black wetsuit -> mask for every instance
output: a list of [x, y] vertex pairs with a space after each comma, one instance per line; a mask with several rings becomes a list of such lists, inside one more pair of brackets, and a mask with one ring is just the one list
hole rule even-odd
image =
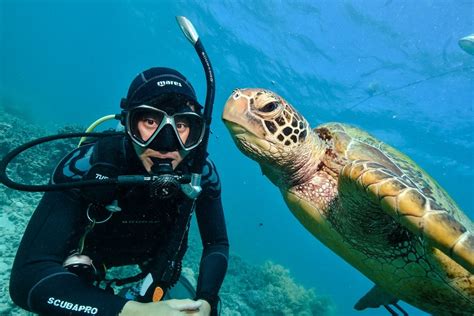
[[[162, 271], [171, 260], [174, 267], [179, 266], [187, 244], [187, 225], [190, 212], [184, 205], [191, 205], [185, 196], [169, 201], [151, 200], [146, 187], [109, 189], [74, 190], [45, 193], [30, 221], [20, 244], [11, 273], [10, 294], [14, 302], [22, 308], [44, 315], [118, 315], [128, 300], [93, 285], [90, 281], [64, 268], [63, 263], [68, 256], [78, 248], [79, 241], [90, 223], [86, 210], [90, 205], [89, 216], [98, 221], [86, 237], [82, 253], [92, 259], [96, 268], [138, 264], [145, 270]], [[203, 190], [196, 202], [195, 212], [203, 244], [203, 250], [195, 299], [205, 299], [210, 303], [215, 314], [219, 291], [227, 268], [228, 242], [220, 194], [220, 183], [213, 163], [208, 160], [204, 169], [202, 183]], [[104, 164], [116, 169], [120, 174], [147, 174], [127, 138], [119, 137], [112, 141], [98, 141], [106, 145], [91, 144], [83, 146], [67, 156], [58, 166], [52, 178], [52, 182], [75, 181], [95, 176], [90, 174], [91, 165]], [[121, 211], [114, 213], [105, 223], [99, 223], [111, 214], [99, 205], [105, 205], [116, 198]], [[186, 160], [180, 164], [179, 169], [187, 168]], [[159, 284], [165, 288], [171, 284]], [[179, 274], [181, 270], [177, 269], [173, 273]], [[95, 199], [101, 200], [98, 204]]]

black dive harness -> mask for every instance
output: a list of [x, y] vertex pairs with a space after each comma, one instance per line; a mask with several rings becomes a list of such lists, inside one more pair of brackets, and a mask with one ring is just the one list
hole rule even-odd
[[[74, 189], [110, 187], [114, 190], [121, 187], [140, 186], [147, 186], [150, 198], [167, 199], [174, 196], [181, 191], [186, 197], [180, 209], [180, 213], [176, 235], [167, 249], [173, 249], [172, 253], [152, 259], [151, 269], [144, 268], [142, 273], [126, 279], [120, 279], [109, 280], [109, 283], [120, 285], [140, 280], [146, 275], [145, 281], [149, 276], [165, 290], [177, 281], [179, 276], [181, 260], [186, 249], [186, 243], [190, 220], [194, 209], [196, 200], [202, 190], [201, 185], [201, 176], [206, 158], [215, 91], [215, 84], [214, 75], [209, 58], [199, 37], [191, 22], [184, 17], [177, 17], [177, 21], [186, 37], [194, 47], [202, 63], [206, 76], [207, 90], [203, 116], [205, 123], [205, 131], [202, 141], [193, 151], [193, 158], [189, 174], [176, 174], [172, 168], [170, 161], [162, 160], [154, 161], [154, 166], [150, 175], [123, 175], [119, 173], [112, 175], [97, 171], [97, 177], [90, 177], [77, 181], [37, 185], [18, 183], [9, 178], [6, 171], [9, 163], [19, 154], [34, 146], [43, 143], [61, 139], [83, 137], [91, 138], [98, 142], [103, 138], [116, 137], [122, 138], [126, 136], [125, 132], [82, 133], [74, 133], [60, 134], [41, 138], [31, 141], [16, 148], [7, 154], [0, 162], [0, 182], [10, 188], [22, 191], [35, 192], [56, 191]], [[87, 269], [92, 265], [79, 259], [90, 259], [82, 253], [87, 236], [100, 221], [95, 218], [89, 217], [90, 223], [85, 229], [76, 251], [67, 258], [64, 265], [76, 270]], [[108, 205], [103, 205], [111, 214], [121, 210], [114, 201]], [[123, 121], [122, 114], [107, 117]], [[151, 294], [154, 300], [157, 293], [147, 293], [147, 297]], [[156, 292], [158, 287], [147, 290]], [[167, 262], [156, 262], [161, 260]]]

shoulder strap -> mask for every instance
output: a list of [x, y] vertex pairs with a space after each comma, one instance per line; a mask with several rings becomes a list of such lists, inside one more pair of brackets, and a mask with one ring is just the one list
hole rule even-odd
[[86, 178], [91, 179], [90, 171], [96, 164], [110, 165], [115, 167], [121, 172], [125, 165], [125, 151], [124, 136], [112, 136], [110, 137], [105, 137], [81, 146], [68, 153], [57, 165], [52, 175], [51, 180], [52, 183], [60, 183], [78, 181]]
[[54, 170], [51, 177], [51, 181], [53, 184], [57, 183], [61, 183], [79, 181], [83, 179], [83, 178], [90, 168], [91, 164], [90, 160], [93, 152], [93, 144], [88, 144], [75, 149], [67, 154], [57, 165]]
[[105, 137], [98, 140], [95, 144], [93, 153], [91, 159], [91, 165], [93, 166], [97, 164], [108, 164], [113, 166], [118, 169], [123, 169], [125, 165], [124, 163], [125, 159], [125, 137], [121, 136], [113, 136], [109, 137]]
[[[126, 165], [125, 161], [124, 142], [124, 136], [113, 136], [101, 138], [95, 143], [90, 160], [90, 169], [85, 173], [83, 178], [87, 180], [110, 178], [114, 178], [123, 173]], [[90, 201], [102, 205], [107, 205], [116, 199], [117, 188], [113, 186], [98, 186], [96, 187], [88, 187], [81, 190], [82, 193], [85, 198]]]
[[[51, 178], [51, 183], [59, 183], [115, 177], [124, 172], [125, 165], [125, 136], [116, 136], [104, 137], [75, 149], [64, 157], [57, 166]], [[82, 196], [88, 201], [97, 203], [100, 205], [107, 205], [115, 199], [115, 194], [116, 188], [111, 186], [99, 186], [95, 187], [87, 187], [80, 190]]]

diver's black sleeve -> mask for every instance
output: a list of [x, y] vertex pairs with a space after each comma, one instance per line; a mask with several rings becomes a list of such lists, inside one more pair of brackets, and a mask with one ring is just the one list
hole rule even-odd
[[196, 213], [197, 220], [203, 244], [203, 252], [201, 260], [197, 288], [196, 298], [206, 300], [211, 304], [212, 310], [212, 314], [216, 315], [216, 308], [218, 300], [218, 293], [224, 279], [226, 273], [228, 262], [229, 245], [221, 197], [221, 191], [219, 178], [215, 168], [212, 162], [208, 161], [204, 169], [203, 176], [203, 191], [197, 202]]
[[84, 210], [78, 197], [66, 192], [47, 192], [43, 197], [29, 222], [19, 247], [12, 269], [10, 281], [10, 294], [13, 301], [22, 308], [44, 315], [116, 315], [121, 311], [127, 300], [85, 283], [76, 275], [63, 268], [62, 263], [74, 246], [71, 241], [78, 242], [73, 236], [78, 227], [84, 227], [84, 222], [80, 223], [84, 216]]

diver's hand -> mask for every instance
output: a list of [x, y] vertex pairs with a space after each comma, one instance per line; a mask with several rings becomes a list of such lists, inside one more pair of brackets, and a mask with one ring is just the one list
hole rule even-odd
[[201, 299], [196, 302], [202, 302], [202, 303], [201, 307], [197, 310], [192, 312], [187, 312], [186, 315], [199, 316], [209, 316], [211, 312], [211, 307], [209, 303], [206, 301]]
[[[125, 304], [123, 309], [119, 316], [133, 316], [164, 315], [174, 316], [183, 315], [194, 315], [193, 312], [198, 311], [202, 305], [202, 301], [195, 301], [188, 299], [177, 300], [177, 299], [163, 301], [150, 303], [141, 303], [133, 301], [130, 301]], [[200, 314], [194, 314], [197, 315], [202, 315]]]

